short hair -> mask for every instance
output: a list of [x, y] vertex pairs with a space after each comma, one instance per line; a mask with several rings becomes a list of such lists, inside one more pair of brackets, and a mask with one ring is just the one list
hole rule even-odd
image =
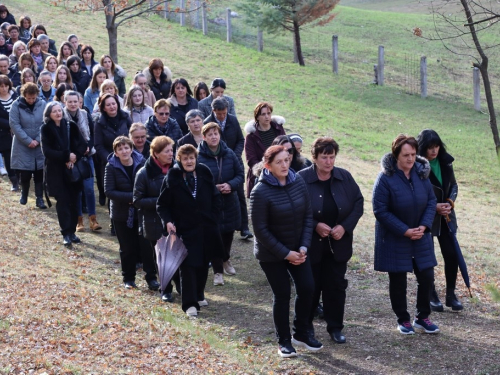
[[254, 110], [254, 118], [257, 123], [258, 121], [258, 115], [259, 117], [263, 108], [268, 108], [271, 113], [273, 112], [273, 107], [270, 103], [266, 102], [259, 102], [256, 106]]
[[265, 152], [262, 160], [264, 164], [268, 164], [272, 163], [276, 156], [280, 153], [284, 151], [288, 153], [287, 149], [283, 146], [281, 145], [271, 145]]
[[1, 12], [5, 12], [9, 13], [8, 9], [4, 4], [0, 4], [0, 14]]
[[119, 146], [126, 145], [128, 145], [133, 151], [133, 143], [131, 139], [125, 136], [118, 136], [113, 142], [113, 152], [116, 152], [116, 150]]
[[187, 123], [192, 119], [198, 117], [200, 117], [202, 120], [203, 122], [204, 118], [202, 117], [204, 117], [203, 113], [199, 110], [197, 109], [193, 109], [189, 111], [188, 111], [185, 117], [186, 124]]
[[417, 140], [413, 137], [405, 134], [400, 134], [393, 140], [392, 145], [392, 154], [395, 159], [397, 159], [400, 153], [403, 146], [403, 145], [407, 144], [414, 148], [417, 153], [419, 148]]
[[97, 75], [104, 73], [107, 80], [108, 76], [107, 71], [103, 67], [99, 66], [96, 65], [93, 69], [93, 73], [91, 82], [89, 86], [93, 92], [99, 91], [100, 89], [100, 87], [98, 87], [97, 79]]
[[113, 87], [115, 91], [115, 94], [118, 94], [119, 91], [118, 90], [116, 83], [112, 80], [108, 78], [106, 80], [105, 79], [101, 85], [100, 91], [103, 92], [106, 88]]
[[427, 157], [427, 153], [428, 149], [435, 146], [439, 146], [438, 158], [446, 153], [446, 146], [441, 139], [437, 132], [431, 129], [426, 129], [421, 131], [417, 137], [418, 147], [418, 152], [420, 156]]
[[180, 164], [181, 158], [181, 156], [195, 154], [196, 159], [198, 155], [198, 151], [193, 145], [189, 144], [184, 144], [177, 150], [176, 159]]
[[78, 62], [80, 70], [82, 65], [81, 63], [81, 59], [76, 55], [73, 55], [69, 57], [66, 62], [66, 66], [69, 68], [75, 61]]
[[101, 94], [98, 100], [98, 106], [101, 113], [104, 113], [105, 103], [106, 100], [110, 98], [112, 98], [116, 101], [118, 109], [119, 111], [120, 109], [120, 104], [118, 99], [116, 95], [113, 95], [109, 93], [103, 93], [105, 94]]
[[171, 86], [170, 93], [171, 96], [174, 96], [175, 92], [175, 87], [179, 84], [180, 84], [185, 87], [189, 96], [192, 96], [193, 94], [189, 85], [186, 79], [182, 78], [178, 78], [174, 80]]
[[172, 145], [172, 147], [175, 143], [170, 137], [162, 135], [163, 136], [158, 136], [154, 138], [151, 142], [150, 149], [150, 154], [152, 155], [157, 154], [164, 150], [168, 145]]
[[226, 89], [226, 85], [225, 81], [221, 78], [216, 78], [212, 81], [211, 85], [210, 90], [212, 90], [218, 87], [220, 87], [224, 89]]
[[81, 49], [81, 55], [83, 60], [83, 53], [87, 51], [90, 51], [91, 53], [91, 60], [94, 60], [95, 54], [95, 52], [91, 45], [83, 45]]
[[228, 109], [229, 105], [229, 102], [223, 97], [218, 97], [214, 99], [211, 104], [211, 107], [213, 111], [217, 110], [221, 110]]
[[15, 57], [20, 46], [24, 46], [25, 50], [26, 51], [27, 51], [27, 47], [25, 43], [23, 41], [19, 40], [16, 42], [15, 42], [12, 48], [12, 53], [13, 53]]
[[148, 67], [148, 69], [151, 75], [151, 79], [153, 79], [154, 75], [153, 74], [153, 70], [156, 69], [161, 68], [163, 74], [164, 65], [161, 59], [157, 58], [152, 58], [154, 59], [150, 60]]
[[210, 91], [206, 83], [202, 82], [198, 82], [194, 87], [194, 95], [195, 99], [199, 101], [202, 100], [199, 95], [199, 91], [203, 89], [208, 97]]
[[203, 126], [201, 131], [203, 136], [205, 136], [209, 131], [216, 128], [220, 136], [221, 134], [221, 129], [219, 125], [217, 123], [213, 122], [210, 122], [204, 125]]
[[37, 46], [41, 46], [41, 44], [39, 40], [35, 39], [32, 39], [28, 42], [27, 47], [30, 50], [32, 47]]
[[37, 79], [36, 75], [33, 71], [32, 69], [28, 68], [24, 68], [21, 72], [21, 84], [27, 83], [25, 81], [27, 75], [31, 75], [33, 78], [33, 82], [35, 82], [36, 84]]
[[171, 106], [170, 102], [166, 99], [159, 99], [159, 100], [155, 102], [154, 107], [154, 112], [157, 112], [158, 109], [164, 107], [168, 107], [170, 110]]
[[62, 106], [60, 102], [55, 101], [51, 101], [46, 104], [43, 114], [43, 119], [45, 124], [46, 123], [50, 121], [50, 115], [52, 111], [53, 108], [58, 105], [59, 106], [62, 108]]
[[333, 138], [329, 137], [318, 137], [313, 143], [311, 147], [311, 153], [313, 160], [316, 160], [320, 154], [333, 154], [337, 155], [339, 151], [339, 146], [337, 142]]
[[3, 22], [0, 26], [1, 29], [3, 30], [7, 30], [8, 28], [9, 25], [10, 27], [10, 23], [6, 22]]
[[145, 93], [143, 89], [139, 86], [137, 85], [133, 85], [130, 89], [127, 95], [125, 104], [123, 105], [127, 108], [131, 111], [132, 111], [133, 107], [133, 99], [132, 97], [135, 92], [138, 91], [142, 92], [143, 96], [141, 107], [145, 107]]
[[22, 97], [24, 97], [27, 95], [36, 95], [38, 96], [40, 92], [39, 89], [38, 85], [35, 83], [28, 82], [21, 86], [20, 92]]
[[6, 61], [10, 63], [9, 57], [3, 54], [0, 54], [0, 61]]
[[19, 26], [12, 24], [7, 28], [7, 29], [9, 33], [13, 30], [18, 30], [16, 31], [20, 32], [20, 30]]
[[111, 62], [111, 69], [110, 69], [113, 75], [114, 75], [116, 67], [114, 61], [110, 55], [106, 54], [105, 54], [101, 56], [100, 61], [100, 65], [103, 66], [103, 62], [105, 58], [109, 58]]
[[8, 76], [3, 74], [0, 74], [0, 85], [5, 85], [9, 87], [9, 91], [12, 90], [12, 83]]
[[134, 132], [138, 130], [145, 130], [147, 134], [147, 128], [144, 124], [139, 122], [136, 122], [132, 124], [129, 130], [129, 135], [131, 136], [133, 132]]
[[49, 40], [50, 42], [50, 38], [45, 34], [41, 34], [39, 35], [35, 38], [39, 41], [45, 40]]
[[66, 90], [64, 93], [64, 101], [66, 101], [67, 100], [69, 96], [75, 96], [79, 97], [81, 94], [79, 92], [72, 90]]

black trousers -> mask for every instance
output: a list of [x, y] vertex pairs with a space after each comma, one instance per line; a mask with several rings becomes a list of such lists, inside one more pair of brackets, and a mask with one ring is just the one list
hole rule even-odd
[[454, 246], [452, 235], [449, 230], [446, 223], [444, 216], [441, 220], [441, 235], [437, 237], [440, 247], [441, 251], [444, 261], [444, 267], [446, 283], [446, 290], [455, 290], [458, 271], [458, 261], [456, 253]]
[[237, 193], [240, 205], [241, 219], [241, 225], [240, 229], [241, 231], [250, 229], [249, 228], [249, 222], [247, 205], [246, 198], [244, 191], [244, 183], [242, 183], [237, 189]]
[[[411, 320], [410, 315], [407, 310], [407, 272], [389, 272], [389, 291], [392, 308], [398, 319], [398, 323], [400, 324]], [[430, 305], [430, 296], [434, 283], [434, 268], [430, 268], [419, 271], [413, 259], [413, 266], [418, 285], [417, 291], [416, 312], [416, 317], [422, 319], [428, 318], [431, 312]]]
[[213, 258], [211, 261], [214, 274], [219, 273], [223, 273], [223, 263], [230, 259], [230, 254], [232, 242], [233, 242], [234, 232], [224, 232], [226, 233], [221, 233], [221, 235], [223, 246], [222, 253], [222, 257]]
[[120, 248], [120, 257], [122, 270], [123, 282], [131, 281], [135, 281], [137, 256], [141, 254], [143, 265], [143, 269], [146, 273], [145, 280], [150, 281], [156, 279], [156, 268], [154, 254], [151, 248], [151, 243], [138, 233], [138, 226], [137, 222], [134, 222], [134, 226], [130, 229], [125, 222], [113, 220], [113, 222]]
[[94, 165], [95, 177], [99, 194], [99, 196], [105, 196], [104, 189], [104, 178], [106, 162], [101, 162], [101, 160], [97, 153], [92, 156], [94, 161]]
[[28, 184], [29, 186], [32, 177], [33, 175], [34, 182], [37, 183], [42, 183], [43, 181], [43, 169], [39, 169], [41, 170], [28, 171], [24, 170], [19, 170], [21, 178], [21, 183], [24, 184]]
[[76, 230], [77, 221], [78, 217], [77, 206], [77, 199], [79, 198], [79, 194], [78, 194], [80, 190], [75, 187], [69, 186], [61, 186], [61, 191], [53, 197], [56, 199], [56, 209], [58, 220], [60, 227], [60, 231], [63, 236], [74, 234]]
[[312, 265], [312, 270], [315, 287], [309, 320], [311, 327], [315, 311], [319, 303], [321, 292], [323, 300], [324, 319], [327, 324], [327, 331], [330, 333], [344, 328], [343, 322], [344, 316], [346, 296], [346, 290], [348, 286], [348, 282], [345, 278], [347, 267], [347, 262], [336, 262], [332, 253], [325, 253], [320, 263]]
[[11, 148], [7, 149], [0, 150], [0, 154], [2, 154], [4, 158], [4, 162], [6, 170], [7, 170], [8, 176], [10, 178], [15, 176], [15, 171], [11, 169], [10, 165], [11, 163]]
[[289, 319], [291, 291], [290, 276], [295, 286], [296, 293], [293, 326], [294, 332], [300, 335], [304, 335], [314, 330], [309, 321], [314, 290], [314, 281], [309, 260], [308, 258], [305, 262], [297, 266], [293, 265], [286, 260], [275, 262], [260, 262], [260, 265], [264, 272], [273, 292], [273, 316], [278, 342], [282, 343], [291, 339]]
[[195, 306], [199, 311], [200, 307], [197, 301], [201, 301], [205, 299], [204, 293], [207, 279], [209, 266], [197, 267], [193, 267], [183, 264], [180, 267], [180, 275], [182, 307], [183, 311], [185, 311], [189, 308]]

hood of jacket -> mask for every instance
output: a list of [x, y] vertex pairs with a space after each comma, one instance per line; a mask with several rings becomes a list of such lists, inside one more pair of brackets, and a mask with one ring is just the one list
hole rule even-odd
[[[171, 81], [172, 77], [172, 73], [170, 69], [168, 67], [164, 66], [163, 72], [166, 76], [166, 81]], [[147, 67], [143, 69], [142, 73], [146, 76], [147, 82], [150, 82], [151, 78], [151, 73], [150, 75], [149, 67]]]
[[[387, 153], [382, 157], [381, 161], [381, 165], [382, 171], [385, 175], [390, 176], [394, 175], [397, 170], [397, 160], [393, 157], [392, 153]], [[428, 160], [423, 157], [416, 155], [416, 160], [413, 168], [415, 168], [418, 176], [421, 180], [426, 179], [429, 177], [431, 169]]]
[[[258, 181], [261, 182], [266, 183], [270, 185], [280, 187], [282, 186], [279, 182], [277, 178], [267, 169], [263, 168]], [[297, 176], [294, 170], [290, 168], [288, 174], [286, 178], [286, 184], [284, 185], [289, 185], [295, 181]]]
[[[29, 108], [27, 103], [24, 97], [20, 97], [17, 99], [19, 102], [19, 108], [25, 110]], [[34, 110], [38, 108], [37, 107], [46, 105], [45, 104], [45, 102], [38, 97], [37, 97], [35, 102], [34, 105]]]
[[[204, 156], [208, 158], [213, 157], [213, 156], [206, 142], [204, 140], [199, 144], [198, 148], [199, 154]], [[228, 147], [224, 141], [220, 139], [220, 151], [218, 156], [224, 157], [228, 152]]]
[[[245, 124], [244, 129], [247, 134], [255, 133], [257, 129], [257, 124], [255, 120], [251, 120]], [[271, 116], [271, 126], [277, 126], [272, 124], [274, 123], [280, 125], [284, 125], [286, 121], [284, 117], [276, 115]]]
[[[113, 152], [109, 154], [107, 159], [109, 164], [116, 168], [120, 168], [124, 169], [122, 164], [117, 156], [115, 156], [114, 152]], [[133, 150], [131, 155], [134, 163], [134, 165], [138, 165], [144, 158], [142, 154], [135, 150]]]

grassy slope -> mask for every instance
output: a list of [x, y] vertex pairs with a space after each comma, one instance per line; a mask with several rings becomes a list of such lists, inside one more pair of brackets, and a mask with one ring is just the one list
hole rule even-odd
[[[496, 256], [499, 250], [494, 235], [499, 232], [498, 170], [485, 116], [475, 112], [467, 105], [459, 105], [434, 99], [421, 100], [392, 87], [374, 87], [368, 84], [371, 74], [363, 74], [355, 67], [341, 66], [342, 75], [333, 77], [328, 67], [316, 63], [302, 69], [288, 62], [288, 56], [268, 53], [260, 54], [236, 45], [201, 37], [199, 33], [154, 19], [155, 23], [140, 21], [120, 29], [120, 63], [130, 74], [146, 65], [150, 57], [161, 57], [177, 77], [184, 76], [191, 82], [222, 76], [228, 81], [228, 93], [236, 99], [238, 116], [243, 123], [251, 118], [252, 108], [258, 100], [268, 100], [275, 105], [275, 113], [287, 117], [287, 128], [302, 133], [308, 144], [318, 135], [329, 134], [338, 139], [341, 147], [338, 163], [352, 171], [366, 197], [365, 214], [360, 223], [350, 274], [354, 286], [350, 291], [354, 297], [348, 324], [358, 349], [348, 347], [344, 352], [328, 351], [322, 358], [349, 372], [370, 373], [410, 373], [406, 365], [395, 364], [375, 347], [368, 349], [381, 356], [375, 362], [366, 362], [362, 347], [371, 347], [373, 327], [363, 322], [366, 305], [370, 305], [369, 320], [393, 322], [385, 295], [376, 301], [367, 300], [367, 294], [378, 295], [382, 292], [378, 283], [385, 279], [370, 272], [373, 237], [373, 218], [370, 207], [370, 190], [377, 172], [379, 157], [389, 149], [393, 136], [402, 131], [414, 134], [425, 127], [432, 127], [440, 133], [457, 159], [455, 166], [461, 189], [459, 217], [463, 226], [460, 240], [466, 250], [477, 298], [467, 318], [489, 326], [474, 310], [487, 314], [499, 314], [483, 302], [483, 283], [499, 281], [496, 269]], [[154, 346], [159, 336], [176, 337], [182, 346], [190, 345], [190, 338], [182, 338], [187, 334], [199, 335], [200, 329], [208, 333], [202, 340], [211, 343], [206, 350], [225, 351], [251, 373], [255, 368], [303, 371], [308, 368], [314, 371], [332, 373], [325, 365], [307, 357], [297, 364], [277, 363], [268, 357], [270, 340], [261, 347], [248, 349], [243, 337], [255, 330], [254, 339], [262, 337], [259, 328], [239, 327], [239, 334], [229, 333], [216, 315], [211, 323], [191, 324], [180, 317], [178, 306], [166, 311], [156, 302], [149, 312], [138, 308], [149, 304], [149, 294], [128, 296], [118, 286], [118, 265], [114, 264], [116, 256], [114, 241], [106, 236], [84, 235], [85, 244], [80, 254], [62, 251], [55, 243], [58, 239], [53, 211], [42, 229], [37, 211], [25, 211], [10, 194], [1, 213], [3, 223], [9, 222], [5, 214], [27, 217], [20, 224], [31, 228], [25, 238], [21, 228], [11, 231], [4, 227], [10, 238], [7, 248], [12, 250], [1, 265], [2, 273], [11, 281], [2, 283], [2, 290], [9, 285], [9, 303], [22, 307], [32, 304], [43, 309], [38, 302], [31, 302], [29, 290], [20, 297], [14, 293], [24, 278], [15, 275], [27, 268], [50, 268], [41, 276], [49, 284], [54, 272], [61, 274], [55, 286], [64, 288], [75, 282], [78, 291], [97, 293], [97, 302], [102, 301], [102, 312], [94, 302], [91, 308], [96, 317], [80, 316], [83, 328], [104, 334], [113, 328], [108, 321], [120, 321], [117, 331], [135, 324], [137, 338], [148, 333], [152, 346], [162, 353], [169, 350], [164, 343]], [[91, 42], [99, 54], [106, 52], [106, 34], [101, 15], [69, 15], [56, 8], [51, 8], [26, 0], [21, 0], [13, 4], [6, 3], [17, 14], [26, 12], [35, 20], [42, 18], [52, 37], [59, 41], [76, 30], [82, 40]], [[243, 314], [255, 313], [256, 318], [266, 320], [265, 326], [270, 328], [268, 299], [249, 293], [248, 283], [266, 287], [250, 253], [250, 246], [237, 244], [238, 261], [247, 267], [241, 277], [228, 284], [228, 299], [241, 302], [234, 307], [243, 308]], [[36, 309], [18, 322], [2, 316], [1, 326], [13, 336], [25, 329]], [[36, 239], [42, 234], [44, 261], [32, 260], [32, 253], [14, 249]], [[221, 310], [225, 299], [209, 288], [210, 298], [218, 302], [214, 307], [223, 321], [228, 312]], [[453, 337], [445, 333], [443, 347], [434, 354], [440, 358], [448, 352], [447, 340], [453, 346]], [[412, 345], [397, 341], [386, 345], [401, 348], [403, 355], [412, 353]], [[124, 314], [138, 314], [136, 321], [114, 316], [113, 304]], [[65, 363], [73, 363], [76, 369], [88, 369], [75, 354], [74, 362], [70, 355]], [[220, 361], [229, 361], [229, 373], [239, 371], [225, 355]], [[115, 366], [128, 363], [117, 356], [109, 364]], [[158, 326], [151, 332], [143, 322], [151, 321]], [[380, 327], [373, 331], [379, 338], [388, 327]], [[353, 49], [360, 50], [364, 47], [353, 40], [349, 43]], [[454, 319], [442, 315], [441, 320], [453, 325]], [[379, 13], [362, 12], [363, 16], [377, 17]], [[485, 358], [483, 368], [489, 369], [492, 362]], [[438, 280], [442, 288], [442, 271], [438, 269]], [[104, 340], [104, 336], [93, 336], [87, 340]], [[68, 307], [63, 317], [67, 320], [72, 310]], [[254, 365], [244, 360], [248, 356], [253, 357]], [[267, 312], [265, 316], [257, 315], [257, 309]], [[428, 349], [419, 339], [424, 355]], [[139, 367], [139, 359], [129, 362]], [[458, 363], [465, 366], [468, 356]], [[1, 194], [8, 194], [5, 183]], [[461, 319], [457, 324], [466, 329]], [[79, 274], [83, 268], [89, 275]], [[173, 332], [170, 324], [179, 328]], [[213, 336], [223, 336], [220, 342]], [[72, 331], [63, 330], [61, 336]]]

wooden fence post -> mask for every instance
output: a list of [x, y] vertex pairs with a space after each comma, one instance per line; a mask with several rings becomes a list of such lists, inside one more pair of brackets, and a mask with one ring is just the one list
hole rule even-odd
[[378, 55], [377, 74], [377, 84], [381, 86], [385, 85], [384, 84], [384, 46], [380, 45], [378, 51]]
[[164, 3], [164, 17], [165, 19], [169, 18], [169, 0], [165, 0]]
[[422, 56], [420, 62], [420, 76], [421, 94], [421, 98], [426, 98], [427, 96], [427, 67], [426, 56]]
[[475, 110], [479, 111], [481, 110], [480, 95], [480, 73], [478, 68], [474, 66], [473, 73], [473, 82], [474, 102], [474, 106]]
[[338, 74], [338, 37], [337, 35], [333, 35], [332, 40], [332, 50], [333, 68], [333, 72], [334, 74]]
[[203, 2], [202, 7], [202, 25], [203, 35], [205, 35], [205, 37], [208, 33], [207, 26], [207, 6], [206, 2]]
[[180, 0], [180, 26], [185, 26], [185, 12], [184, 14], [185, 8], [185, 0]]
[[263, 36], [263, 31], [259, 29], [258, 28], [257, 38], [258, 48], [258, 52], [263, 52], [264, 45]]
[[232, 42], [232, 35], [231, 16], [231, 12], [230, 8], [227, 8], [227, 18], [226, 22], [227, 26], [227, 42], [230, 43]]

